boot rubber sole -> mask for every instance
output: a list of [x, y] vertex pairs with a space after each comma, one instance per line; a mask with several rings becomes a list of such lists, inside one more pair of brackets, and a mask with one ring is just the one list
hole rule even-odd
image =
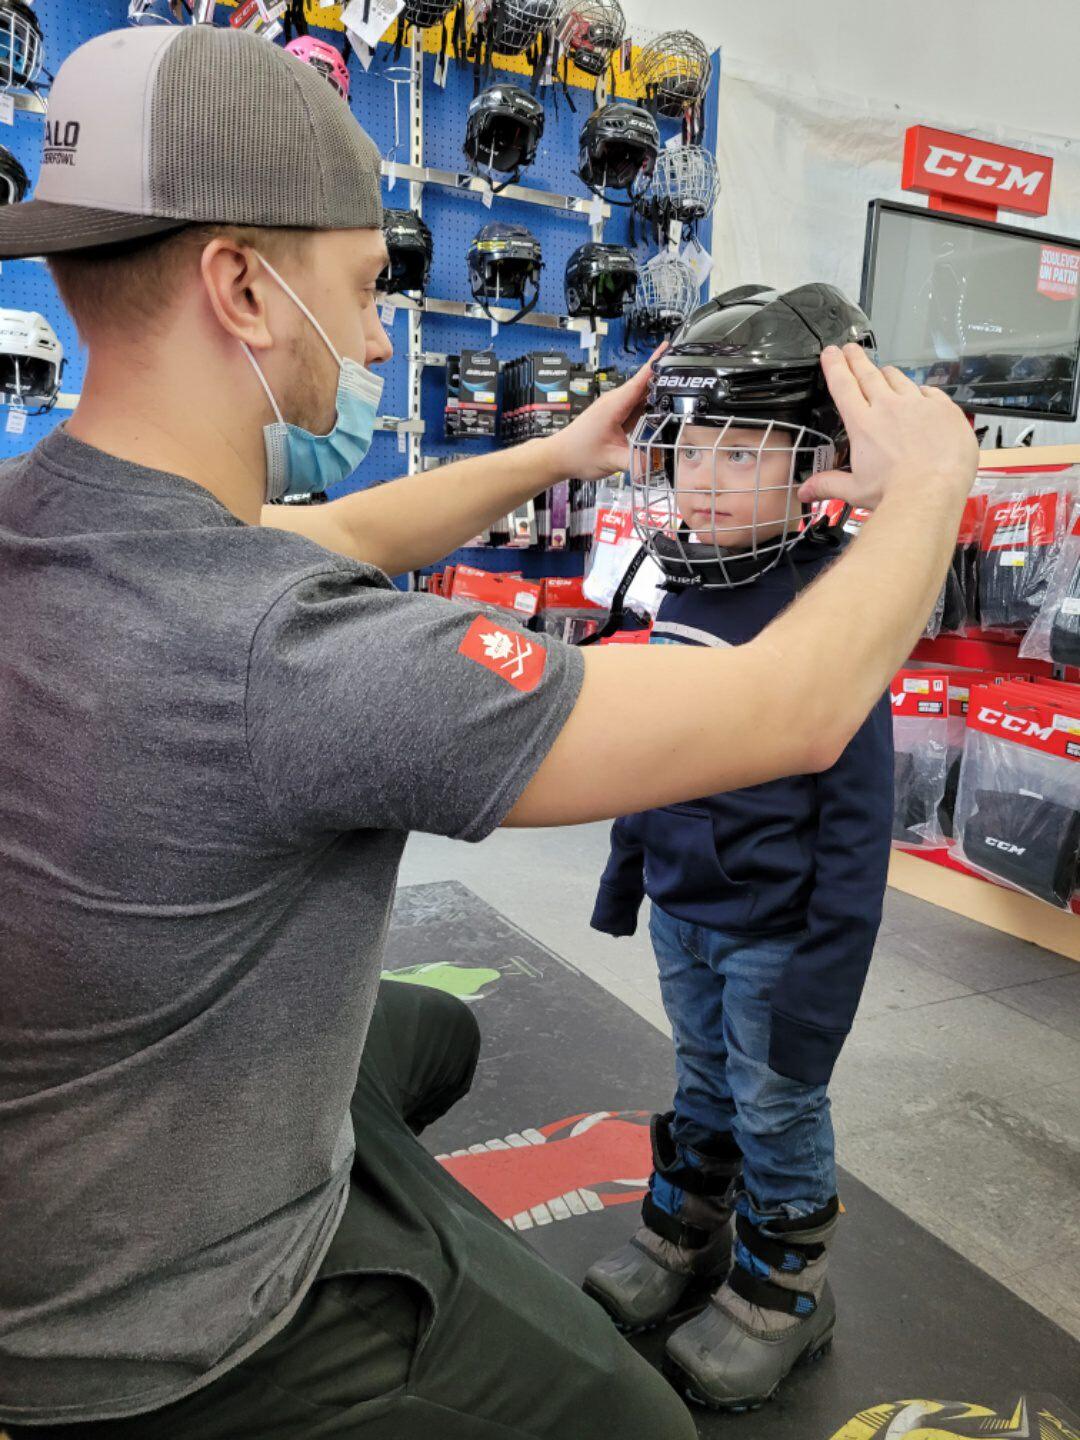
[[[708, 1397], [695, 1388], [695, 1382], [676, 1362], [666, 1356], [663, 1368], [664, 1373], [686, 1401], [710, 1410], [735, 1414], [752, 1412], [760, 1409], [774, 1398], [787, 1375], [781, 1377], [768, 1393], [758, 1396], [718, 1400]], [[791, 1370], [813, 1364], [827, 1355], [832, 1348], [834, 1331], [831, 1329], [807, 1347], [793, 1363]]]

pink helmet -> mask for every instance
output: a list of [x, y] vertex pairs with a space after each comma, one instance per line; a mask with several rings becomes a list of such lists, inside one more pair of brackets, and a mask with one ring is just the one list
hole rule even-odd
[[284, 48], [287, 52], [295, 55], [325, 77], [344, 99], [348, 100], [350, 89], [350, 77], [347, 65], [342, 55], [333, 45], [311, 36], [301, 36], [289, 42]]

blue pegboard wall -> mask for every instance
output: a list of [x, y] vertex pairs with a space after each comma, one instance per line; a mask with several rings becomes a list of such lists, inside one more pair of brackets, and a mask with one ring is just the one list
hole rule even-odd
[[[479, 194], [430, 185], [424, 187], [423, 214], [434, 235], [434, 258], [428, 295], [440, 299], [469, 301], [466, 252], [477, 230], [494, 218], [527, 225], [540, 242], [544, 259], [538, 310], [565, 314], [564, 269], [571, 252], [591, 238], [587, 215], [560, 211], [496, 196], [490, 209]], [[522, 185], [588, 199], [589, 193], [577, 176], [580, 129], [595, 104], [590, 90], [572, 87], [576, 112], [552, 86], [539, 91], [546, 108], [545, 134], [535, 163], [523, 174]], [[488, 322], [426, 313], [422, 319], [425, 351], [454, 354], [466, 348], [493, 348], [502, 362], [533, 350], [554, 349], [581, 360], [586, 354], [578, 333], [503, 325], [492, 339]], [[467, 106], [475, 90], [471, 68], [451, 62], [446, 88], [434, 84], [435, 57], [424, 56], [424, 159], [433, 168], [457, 171], [467, 168], [462, 150]], [[352, 107], [385, 156], [390, 156], [395, 140], [393, 86], [385, 77], [395, 64], [384, 45], [366, 74], [353, 59]], [[523, 569], [526, 574], [580, 574], [582, 553], [486, 549], [458, 551], [449, 559], [493, 569]], [[421, 447], [427, 456], [462, 458], [494, 448], [494, 442], [448, 442], [443, 439], [444, 371], [429, 368], [424, 374], [422, 412], [426, 428]], [[405, 467], [395, 435], [379, 434], [362, 468], [333, 494], [344, 494], [397, 477]], [[388, 366], [384, 413], [403, 414], [406, 406], [406, 317], [399, 310], [390, 331], [396, 354]], [[613, 323], [601, 347], [602, 362], [628, 370], [643, 358], [625, 353], [622, 323]], [[712, 84], [706, 104], [705, 145], [715, 154], [720, 53], [715, 53]], [[631, 236], [628, 211], [614, 207], [604, 232], [605, 240], [626, 244]], [[408, 183], [399, 179], [391, 190], [384, 181], [384, 202], [399, 207], [408, 207]], [[400, 89], [401, 147], [395, 158], [408, 159], [406, 89]], [[646, 260], [655, 248], [644, 240], [640, 221], [636, 227], [639, 257]], [[679, 133], [679, 122], [659, 121], [664, 141]], [[700, 227], [701, 243], [711, 247], [712, 223]]]
[[[429, 294], [440, 299], [469, 301], [466, 256], [470, 240], [483, 225], [496, 218], [526, 224], [541, 243], [544, 259], [539, 310], [564, 314], [563, 274], [571, 252], [590, 238], [587, 216], [496, 197], [489, 209], [478, 194], [430, 186], [424, 189], [424, 216], [434, 235], [434, 262]], [[392, 82], [407, 79], [408, 52], [396, 61], [385, 43], [367, 72], [351, 57], [351, 107], [385, 157], [408, 160], [408, 86]], [[546, 109], [545, 135], [536, 161], [523, 176], [523, 185], [589, 198], [576, 174], [579, 132], [594, 103], [591, 91], [572, 86], [575, 114], [562, 93], [551, 87], [540, 90]], [[492, 341], [489, 322], [428, 314], [423, 319], [424, 349], [442, 353], [492, 346], [502, 362], [532, 350], [558, 349], [579, 360], [586, 355], [577, 333], [504, 325]], [[471, 68], [451, 61], [445, 89], [434, 84], [435, 55], [424, 55], [424, 160], [432, 167], [456, 171], [466, 169], [462, 150], [467, 108], [474, 86]], [[44, 265], [30, 261], [6, 262], [0, 275], [0, 303], [7, 307], [42, 311], [56, 328], [68, 360], [61, 389], [77, 393], [82, 383], [84, 357]], [[54, 72], [69, 52], [96, 34], [126, 24], [127, 0], [37, 0], [36, 9], [45, 33], [47, 67]], [[485, 446], [475, 441], [457, 445], [443, 441], [444, 371], [428, 369], [423, 383], [424, 455], [462, 457], [482, 452]], [[406, 463], [395, 434], [379, 433], [361, 470], [331, 493], [336, 496], [384, 482], [403, 473]], [[581, 552], [528, 554], [520, 551], [484, 550], [458, 553], [491, 568], [524, 568], [527, 572], [576, 573], [581, 568]], [[397, 354], [387, 366], [383, 414], [400, 416], [407, 412], [406, 317], [400, 310], [390, 330]], [[13, 150], [36, 183], [42, 136], [42, 117], [16, 110], [14, 127], [0, 141]], [[8, 435], [0, 425], [0, 457], [22, 452], [64, 417], [60, 411], [29, 419], [23, 436]], [[615, 323], [602, 346], [602, 361], [627, 369], [640, 360], [623, 352], [622, 324]], [[714, 151], [720, 55], [717, 51], [706, 111], [706, 144]], [[605, 228], [605, 240], [626, 243], [629, 231], [628, 211], [615, 209]], [[384, 199], [389, 206], [408, 207], [409, 183], [401, 179], [392, 187], [384, 180]], [[677, 122], [660, 121], [664, 140], [678, 132]], [[341, 29], [327, 29], [324, 37], [340, 47]], [[308, 7], [313, 33], [320, 34], [315, 10]], [[701, 228], [702, 243], [711, 244], [711, 226]], [[642, 260], [651, 250], [639, 243]]]
[[[52, 324], [63, 346], [66, 363], [60, 388], [67, 393], [80, 391], [85, 363], [72, 322], [68, 318], [45, 266], [36, 260], [5, 261], [0, 270], [0, 307], [41, 312]], [[97, 35], [126, 23], [127, 0], [35, 0], [34, 9], [44, 33], [44, 67], [53, 74], [72, 50]], [[0, 126], [0, 143], [13, 152], [26, 170], [32, 186], [36, 186], [43, 142], [43, 116], [16, 109], [12, 126]], [[8, 434], [4, 427], [7, 412], [0, 407], [0, 458], [26, 451], [64, 417], [59, 409], [40, 417], [28, 416], [23, 435]]]

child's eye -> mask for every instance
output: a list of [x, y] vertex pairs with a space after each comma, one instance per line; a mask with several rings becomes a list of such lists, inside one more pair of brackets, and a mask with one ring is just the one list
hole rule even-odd
[[681, 453], [685, 463], [691, 464], [695, 464], [702, 453], [700, 449], [696, 447], [684, 446]]
[[729, 453], [729, 459], [731, 463], [738, 465], [742, 465], [756, 461], [757, 452], [747, 449], [732, 449]]

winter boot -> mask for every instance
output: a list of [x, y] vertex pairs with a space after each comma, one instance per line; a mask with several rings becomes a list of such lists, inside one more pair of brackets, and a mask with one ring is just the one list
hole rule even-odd
[[587, 1273], [582, 1288], [603, 1306], [622, 1330], [631, 1333], [656, 1326], [678, 1308], [704, 1301], [729, 1270], [731, 1253], [730, 1221], [734, 1191], [741, 1169], [741, 1155], [730, 1135], [719, 1136], [708, 1145], [708, 1153], [675, 1144], [671, 1130], [674, 1113], [654, 1116], [651, 1129], [654, 1169], [642, 1208], [643, 1225], [620, 1251], [595, 1263]]
[[744, 1197], [739, 1197], [733, 1269], [702, 1313], [675, 1330], [666, 1344], [669, 1370], [690, 1399], [719, 1410], [754, 1410], [770, 1398], [794, 1366], [816, 1360], [829, 1349], [835, 1321], [835, 1302], [826, 1278], [827, 1242], [836, 1224], [839, 1208], [837, 1198], [807, 1217], [766, 1221], [756, 1226], [744, 1211]]

